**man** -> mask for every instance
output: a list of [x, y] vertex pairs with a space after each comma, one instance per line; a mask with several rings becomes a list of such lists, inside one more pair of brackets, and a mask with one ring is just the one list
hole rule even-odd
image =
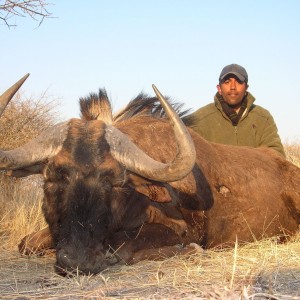
[[271, 114], [265, 109], [260, 106], [254, 104], [255, 99], [251, 93], [247, 91], [248, 87], [248, 75], [245, 68], [237, 64], [231, 64], [224, 67], [220, 75], [217, 87], [217, 92], [214, 98], [214, 103], [209, 104], [199, 109], [187, 117], [187, 121], [193, 123], [192, 128], [207, 140], [218, 143], [244, 146], [259, 147], [269, 147], [277, 151], [285, 157], [284, 149], [279, 136], [277, 127]]

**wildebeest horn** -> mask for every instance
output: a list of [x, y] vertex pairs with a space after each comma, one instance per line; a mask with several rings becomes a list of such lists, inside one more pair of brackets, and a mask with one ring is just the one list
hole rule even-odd
[[12, 170], [26, 168], [26, 167], [36, 165], [43, 162], [48, 158], [53, 156], [58, 153], [61, 148], [63, 143], [66, 138], [68, 129], [68, 121], [66, 121], [55, 125], [48, 129], [43, 132], [38, 136], [24, 145], [15, 149], [4, 151], [0, 150], [0, 170], [8, 169]]
[[179, 180], [188, 174], [192, 169], [195, 163], [196, 153], [193, 141], [186, 127], [172, 107], [165, 99], [153, 84], [153, 88], [167, 115], [174, 130], [175, 137], [178, 147], [176, 156], [172, 162], [167, 164], [156, 161], [150, 157], [139, 148], [124, 134], [114, 127], [108, 125], [106, 132], [106, 139], [110, 145], [112, 154], [115, 158], [117, 160], [125, 165], [127, 169], [146, 178], [153, 180], [164, 182], [169, 182]]
[[29, 76], [31, 74], [27, 74], [23, 77], [17, 82], [7, 90], [0, 96], [0, 116], [1, 116], [7, 105], [14, 95], [22, 85]]

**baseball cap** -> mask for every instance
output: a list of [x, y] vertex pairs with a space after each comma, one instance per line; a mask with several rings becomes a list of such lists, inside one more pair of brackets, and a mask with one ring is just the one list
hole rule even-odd
[[220, 76], [219, 77], [219, 82], [221, 82], [227, 75], [232, 74], [236, 76], [240, 81], [248, 83], [248, 75], [244, 67], [241, 66], [237, 64], [231, 64], [226, 66], [225, 66], [221, 72]]

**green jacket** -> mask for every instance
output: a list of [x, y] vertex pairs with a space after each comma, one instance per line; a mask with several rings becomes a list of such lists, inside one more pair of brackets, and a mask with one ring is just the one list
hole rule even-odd
[[277, 127], [271, 114], [265, 109], [260, 106], [254, 105], [255, 98], [248, 92], [247, 99], [247, 107], [237, 126], [233, 126], [228, 116], [224, 113], [220, 104], [215, 95], [214, 99], [214, 103], [209, 104], [199, 109], [186, 118], [193, 120], [193, 124], [191, 127], [204, 138], [212, 142], [234, 145], [257, 147], [265, 146], [273, 149], [285, 156], [284, 149], [279, 136], [278, 133]]

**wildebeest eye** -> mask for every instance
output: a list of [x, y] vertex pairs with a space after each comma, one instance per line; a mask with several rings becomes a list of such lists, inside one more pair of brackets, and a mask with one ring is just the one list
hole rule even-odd
[[70, 174], [71, 170], [63, 166], [56, 166], [52, 164], [50, 164], [45, 168], [44, 173], [44, 178], [48, 181], [55, 182], [59, 181], [60, 182], [65, 181], [69, 182], [70, 180]]
[[70, 180], [70, 172], [67, 168], [61, 167], [57, 167], [59, 168], [56, 168], [55, 172], [57, 180], [62, 181], [60, 180], [69, 182]]

